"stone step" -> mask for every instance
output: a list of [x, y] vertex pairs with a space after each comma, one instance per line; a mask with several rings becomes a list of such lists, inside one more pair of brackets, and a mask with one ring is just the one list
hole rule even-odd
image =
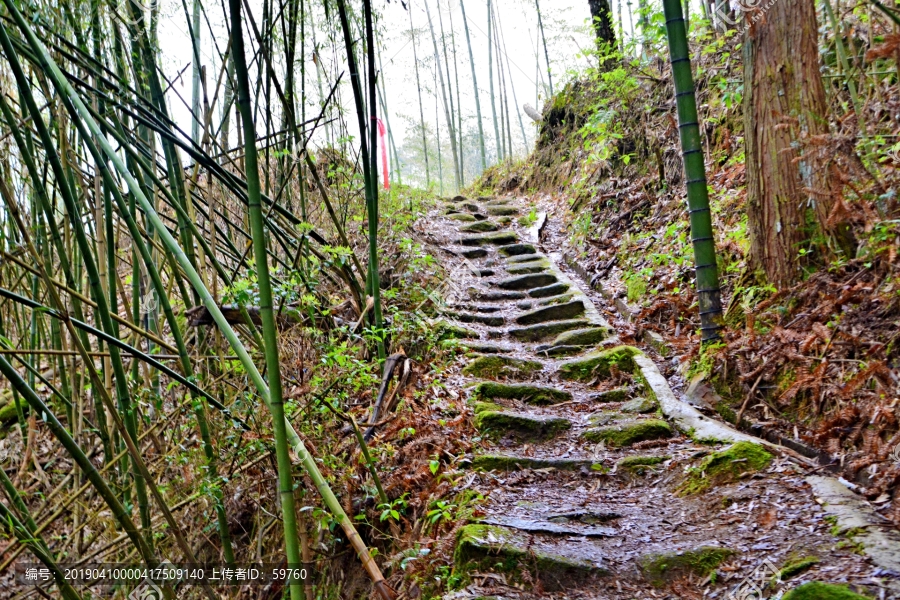
[[468, 198], [464, 196], [460, 195], [456, 195], [448, 200], [449, 202], [456, 203], [464, 202], [468, 201]]
[[[717, 546], [700, 546], [692, 549], [661, 553], [653, 553], [642, 556], [638, 561], [644, 577], [655, 586], [660, 587], [670, 580], [690, 574], [699, 579], [705, 578], [713, 573], [718, 565], [728, 558], [738, 553], [733, 549]], [[826, 597], [815, 597], [819, 600], [826, 600]]]
[[537, 260], [544, 260], [547, 258], [544, 254], [538, 253], [530, 253], [528, 254], [523, 254], [511, 256], [506, 259], [507, 264], [514, 264], [526, 262], [531, 262]]
[[533, 290], [533, 289], [547, 286], [557, 282], [557, 277], [552, 274], [543, 273], [539, 274], [532, 274], [513, 277], [501, 280], [496, 285], [502, 289], [520, 291], [525, 290]]
[[466, 233], [484, 233], [496, 231], [500, 228], [496, 224], [486, 220], [481, 221], [476, 221], [467, 225], [459, 227], [459, 231]]
[[443, 314], [449, 318], [462, 323], [476, 323], [491, 326], [501, 326], [505, 324], [505, 318], [501, 316], [448, 311], [444, 311]]
[[515, 232], [502, 231], [476, 236], [471, 236], [462, 238], [457, 242], [464, 246], [478, 246], [491, 245], [502, 246], [514, 243], [517, 238]]
[[568, 331], [561, 334], [554, 339], [551, 345], [556, 346], [568, 345], [571, 346], [588, 346], [600, 343], [609, 337], [610, 332], [605, 328], [595, 327]]
[[480, 338], [480, 333], [476, 330], [452, 323], [444, 319], [433, 324], [439, 340], [462, 339], [476, 339]]
[[507, 257], [524, 255], [529, 254], [535, 254], [536, 250], [533, 245], [522, 243], [511, 243], [506, 245], [501, 246], [498, 250], [500, 254]]
[[507, 583], [523, 585], [522, 572], [527, 570], [529, 583], [538, 581], [543, 590], [554, 591], [571, 588], [575, 581], [585, 581], [593, 577], [608, 574], [608, 570], [601, 565], [580, 556], [573, 550], [572, 555], [562, 554], [562, 548], [545, 549], [534, 543], [533, 536], [527, 533], [504, 527], [484, 524], [471, 524], [459, 529], [454, 556], [454, 574], [481, 573], [498, 568], [504, 572]]
[[625, 387], [620, 387], [593, 394], [588, 399], [593, 402], [604, 403], [609, 403], [622, 402], [627, 400], [631, 393], [629, 389]]
[[537, 361], [495, 355], [493, 356], [480, 356], [468, 364], [463, 370], [463, 374], [486, 379], [497, 379], [502, 377], [514, 379], [524, 379], [543, 368], [543, 364]]
[[459, 304], [461, 305], [452, 305], [448, 307], [450, 310], [466, 312], [489, 313], [493, 313], [500, 312], [503, 308], [499, 306], [483, 305]]
[[616, 448], [629, 446], [642, 441], [669, 438], [673, 432], [671, 426], [665, 421], [658, 419], [634, 419], [616, 422], [612, 424], [588, 429], [581, 434], [581, 438], [594, 443], [605, 442], [607, 446]]
[[577, 355], [585, 351], [586, 347], [582, 346], [562, 345], [556, 345], [552, 346], [548, 345], [537, 346], [535, 350], [539, 356], [551, 358], [566, 357]]
[[527, 519], [509, 516], [496, 516], [482, 519], [481, 522], [485, 524], [505, 527], [531, 533], [543, 533], [553, 535], [559, 535], [589, 537], [613, 537], [621, 534], [613, 527], [573, 525], [551, 521]]
[[642, 476], [648, 473], [655, 471], [654, 467], [660, 465], [671, 458], [670, 456], [628, 456], [621, 459], [616, 462], [616, 472], [634, 476]]
[[517, 208], [510, 206], [499, 206], [495, 205], [493, 206], [486, 206], [485, 212], [489, 215], [496, 216], [513, 216], [519, 214], [519, 210]]
[[471, 466], [476, 469], [487, 471], [516, 471], [530, 469], [553, 469], [567, 471], [585, 469], [593, 471], [600, 471], [604, 469], [603, 465], [597, 462], [585, 459], [553, 458], [530, 457], [496, 454], [480, 454], [473, 458]]
[[585, 328], [590, 325], [589, 321], [582, 319], [576, 319], [572, 320], [559, 321], [544, 323], [523, 327], [510, 329], [509, 334], [512, 338], [529, 342], [538, 342], [557, 335], [562, 332], [573, 329]]
[[459, 205], [464, 209], [470, 212], [475, 213], [480, 212], [481, 208], [477, 205], [470, 202], [466, 202]]
[[529, 295], [533, 298], [545, 298], [562, 294], [568, 291], [570, 286], [566, 283], [556, 283], [554, 279], [554, 283], [533, 289], [529, 291]]
[[483, 354], [496, 354], [507, 353], [511, 351], [511, 349], [495, 344], [485, 343], [477, 343], [467, 342], [459, 344], [459, 345], [468, 351]]
[[520, 400], [529, 404], [538, 405], [550, 405], [572, 400], [572, 396], [570, 392], [549, 387], [526, 384], [506, 384], [491, 382], [481, 382], [474, 387], [472, 397], [476, 400]]
[[[504, 206], [510, 204], [510, 200], [507, 198], [502, 198], [498, 199], [485, 199], [484, 200], [485, 206]], [[480, 202], [483, 198], [479, 198]]]
[[507, 272], [512, 275], [536, 273], [540, 273], [550, 268], [550, 263], [546, 260], [538, 260], [529, 262], [520, 263], [506, 267]]
[[586, 382], [598, 377], [603, 378], [609, 377], [611, 366], [615, 364], [620, 371], [631, 372], [635, 369], [634, 355], [641, 353], [638, 349], [630, 346], [619, 346], [612, 348], [592, 353], [582, 358], [562, 363], [558, 368], [558, 373], [562, 379]]
[[623, 404], [619, 409], [622, 413], [639, 414], [645, 414], [655, 412], [659, 407], [658, 403], [654, 400], [647, 398], [636, 398]]
[[571, 319], [581, 316], [585, 313], [585, 308], [584, 304], [580, 299], [569, 303], [553, 305], [538, 309], [522, 314], [515, 318], [515, 323], [522, 325], [529, 325], [551, 321]]
[[468, 259], [474, 259], [483, 257], [487, 256], [488, 252], [486, 249], [478, 247], [480, 248], [472, 248], [461, 251], [462, 256]]
[[[504, 434], [510, 434], [516, 437], [530, 439], [546, 439], [551, 438], [571, 428], [572, 424], [568, 419], [560, 417], [536, 415], [507, 410], [482, 410], [476, 413], [474, 424], [477, 430], [487, 433]], [[494, 408], [485, 406], [482, 408]]]
[[477, 222], [476, 218], [472, 214], [466, 213], [453, 212], [447, 214], [447, 218], [453, 220], [463, 222]]
[[501, 301], [508, 301], [521, 299], [526, 297], [525, 293], [520, 292], [508, 291], [501, 292], [499, 291], [488, 291], [474, 290], [469, 293], [473, 300], [480, 301], [494, 302]]

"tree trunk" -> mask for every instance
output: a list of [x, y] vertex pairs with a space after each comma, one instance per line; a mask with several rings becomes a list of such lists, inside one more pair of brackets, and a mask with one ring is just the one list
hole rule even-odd
[[612, 22], [610, 0], [589, 0], [589, 5], [598, 45], [602, 45], [607, 44], [610, 49], [614, 49], [616, 40]]
[[493, 59], [494, 53], [492, 21], [492, 1], [488, 0], [487, 7], [488, 13], [487, 26], [488, 48], [488, 55], [489, 83], [491, 107], [495, 137], [495, 145], [496, 161], [499, 162], [503, 160], [503, 147], [497, 115], [493, 69]]
[[538, 26], [544, 49], [550, 95], [553, 96], [554, 94], [552, 80], [551, 67], [549, 59], [549, 55], [545, 33], [542, 20], [542, 17], [539, 5], [539, 0], [535, 0], [538, 20]]
[[820, 151], [803, 144], [812, 137], [828, 134], [826, 97], [821, 77], [817, 41], [818, 32], [814, 0], [792, 0], [774, 3], [763, 19], [750, 17], [744, 40], [744, 101], [747, 189], [747, 207], [752, 267], [778, 286], [792, 285], [799, 278], [808, 243], [817, 230], [823, 230], [834, 201], [831, 194], [832, 185], [828, 160]]
[[470, 35], [463, 0], [460, 0], [460, 7], [462, 12], [463, 22], [469, 54], [473, 80], [473, 84], [475, 99], [477, 121], [480, 146], [480, 157], [482, 172], [486, 167], [486, 157], [482, 115], [480, 104], [480, 99], [475, 67], [474, 57], [472, 49]]

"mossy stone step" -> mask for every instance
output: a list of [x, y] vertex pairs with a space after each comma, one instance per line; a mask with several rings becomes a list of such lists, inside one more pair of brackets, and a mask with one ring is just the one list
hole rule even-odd
[[609, 376], [612, 365], [616, 365], [620, 371], [633, 371], [635, 367], [634, 356], [641, 352], [636, 348], [624, 345], [592, 353], [587, 356], [561, 364], [558, 369], [559, 376], [566, 380], [589, 381], [596, 377], [605, 378]]
[[439, 340], [460, 339], [476, 339], [480, 338], [480, 332], [463, 326], [452, 323], [446, 320], [439, 320], [434, 326], [436, 332]]
[[533, 298], [546, 298], [563, 294], [569, 290], [569, 284], [565, 283], [552, 283], [529, 291], [529, 296]]
[[497, 315], [492, 315], [472, 313], [468, 313], [449, 311], [444, 311], [444, 315], [456, 321], [464, 323], [474, 323], [492, 326], [502, 326], [505, 322], [505, 318]]
[[565, 294], [549, 297], [544, 299], [537, 302], [537, 306], [548, 306], [552, 305], [565, 303], [570, 301], [576, 296], [572, 293], [563, 293]]
[[479, 206], [475, 204], [470, 202], [468, 202], [461, 204], [462, 208], [469, 211], [473, 213], [479, 212], [481, 210]]
[[589, 429], [580, 434], [582, 438], [591, 442], [603, 442], [612, 447], [626, 447], [641, 441], [660, 439], [672, 436], [672, 428], [666, 421], [655, 419], [636, 419], [618, 422], [608, 425]]
[[540, 273], [547, 270], [550, 266], [549, 261], [543, 260], [539, 260], [535, 261], [515, 264], [507, 267], [506, 270], [509, 274], [514, 275], [537, 273]]
[[468, 351], [477, 353], [488, 354], [496, 354], [507, 353], [511, 351], [510, 349], [498, 345], [487, 343], [479, 343], [467, 342], [459, 345]]
[[553, 437], [566, 430], [570, 429], [572, 425], [568, 419], [560, 417], [532, 415], [515, 411], [503, 410], [484, 410], [477, 412], [474, 423], [477, 431], [503, 434], [511, 434], [518, 437], [525, 438], [545, 439]]
[[568, 471], [585, 468], [591, 470], [603, 470], [602, 464], [583, 459], [545, 458], [495, 454], [482, 454], [474, 457], [472, 461], [472, 468], [488, 471], [514, 471], [530, 469], [552, 469]]
[[568, 330], [582, 328], [591, 325], [589, 321], [582, 319], [573, 319], [575, 320], [556, 321], [517, 328], [513, 328], [509, 330], [509, 335], [513, 338], [523, 341], [534, 342], [541, 341]]
[[659, 407], [657, 402], [648, 398], [636, 398], [623, 404], [619, 410], [624, 413], [641, 414], [650, 413], [656, 411]]
[[585, 346], [558, 345], [554, 346], [547, 345], [543, 345], [536, 348], [535, 350], [541, 357], [564, 357], [576, 355], [585, 351]]
[[451, 310], [463, 312], [492, 313], [500, 312], [502, 308], [498, 306], [488, 305], [481, 305], [459, 304], [457, 305], [453, 305], [449, 307]]
[[562, 333], [553, 340], [551, 346], [586, 346], [599, 344], [607, 338], [610, 332], [606, 328], [598, 327], [584, 329], [572, 330]]
[[639, 564], [646, 579], [656, 586], [662, 586], [671, 578], [685, 575], [689, 573], [701, 578], [708, 576], [726, 559], [737, 553], [733, 550], [728, 548], [716, 546], [700, 546], [694, 549], [678, 552], [648, 554], [639, 559]]
[[509, 206], [499, 206], [495, 205], [493, 206], [486, 206], [486, 210], [487, 214], [494, 216], [513, 216], [519, 214], [519, 210], [517, 208]]
[[517, 291], [530, 290], [550, 285], [557, 281], [557, 277], [551, 274], [541, 273], [537, 274], [522, 275], [505, 279], [498, 282], [497, 286], [505, 290], [513, 290]]
[[678, 488], [678, 492], [683, 495], [698, 493], [702, 492], [713, 486], [731, 482], [746, 474], [759, 471], [767, 467], [771, 462], [773, 457], [762, 445], [747, 441], [740, 441], [725, 449], [714, 453], [708, 456], [696, 467], [689, 470], [687, 477]]
[[627, 400], [630, 394], [629, 388], [620, 387], [593, 394], [589, 398], [592, 402], [605, 403], [621, 402]]
[[474, 300], [479, 301], [493, 302], [502, 301], [508, 301], [521, 299], [527, 297], [523, 292], [507, 291], [491, 291], [471, 290], [470, 295]]
[[543, 365], [536, 361], [496, 355], [492, 356], [481, 356], [475, 359], [462, 370], [464, 374], [480, 378], [491, 379], [497, 379], [503, 377], [517, 379], [525, 378], [542, 369]]
[[498, 250], [500, 254], [507, 257], [531, 254], [535, 254], [536, 250], [533, 245], [522, 243], [509, 243], [511, 244], [501, 246]]
[[477, 220], [472, 214], [466, 213], [453, 212], [447, 214], [447, 218], [453, 220], [463, 222], [477, 222]]
[[535, 520], [503, 515], [482, 519], [481, 523], [509, 528], [530, 533], [587, 537], [612, 537], [619, 534], [618, 530], [612, 527], [594, 526], [573, 526], [564, 521]]
[[492, 382], [482, 382], [473, 387], [473, 398], [480, 400], [494, 400], [501, 399], [520, 400], [529, 404], [538, 405], [550, 405], [572, 400], [572, 396], [570, 392], [553, 388], [528, 384], [507, 384]]
[[461, 251], [462, 256], [468, 259], [472, 259], [481, 258], [487, 256], [488, 252], [485, 248], [472, 248]]
[[491, 245], [502, 246], [516, 242], [516, 233], [506, 231], [491, 233], [478, 236], [472, 236], [461, 238], [458, 243], [464, 246], [478, 246]]
[[499, 229], [498, 225], [487, 220], [479, 221], [474, 222], [459, 228], [460, 231], [466, 233], [484, 233], [496, 231]]
[[584, 304], [580, 299], [569, 303], [553, 305], [538, 309], [522, 314], [515, 318], [515, 323], [521, 325], [530, 325], [552, 321], [571, 319], [582, 316], [585, 312], [585, 308]]
[[501, 206], [510, 204], [510, 199], [506, 198], [495, 199], [491, 198], [479, 198], [480, 201], [483, 200], [486, 206]]
[[457, 203], [464, 202], [468, 201], [468, 198], [462, 195], [457, 195], [449, 199], [449, 202]]
[[530, 573], [530, 581], [540, 581], [543, 588], [548, 591], [570, 588], [573, 581], [582, 580], [595, 576], [607, 574], [607, 570], [587, 559], [550, 552], [535, 546], [529, 534], [504, 527], [484, 524], [471, 524], [459, 529], [454, 556], [454, 575], [460, 575], [471, 572], [485, 572], [498, 569], [505, 572], [511, 583], [520, 580], [522, 570]]
[[530, 253], [526, 254], [523, 254], [511, 256], [506, 259], [507, 264], [514, 264], [533, 261], [547, 258], [544, 254], [538, 253]]
[[782, 600], [870, 600], [866, 597], [852, 591], [845, 585], [837, 585], [815, 581], [806, 583], [796, 588], [791, 590], [784, 596]]

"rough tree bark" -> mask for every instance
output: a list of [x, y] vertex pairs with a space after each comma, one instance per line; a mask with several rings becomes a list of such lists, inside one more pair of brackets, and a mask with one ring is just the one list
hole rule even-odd
[[801, 257], [813, 236], [824, 231], [834, 203], [832, 178], [828, 158], [814, 142], [829, 132], [826, 99], [820, 72], [815, 6], [813, 0], [788, 0], [774, 3], [764, 15], [748, 13], [744, 39], [744, 102], [748, 224], [751, 246], [751, 267], [780, 288], [798, 281], [803, 263]]
[[588, 0], [593, 24], [598, 44], [608, 44], [610, 48], [615, 48], [615, 44], [616, 40], [612, 20], [611, 6], [609, 0]]

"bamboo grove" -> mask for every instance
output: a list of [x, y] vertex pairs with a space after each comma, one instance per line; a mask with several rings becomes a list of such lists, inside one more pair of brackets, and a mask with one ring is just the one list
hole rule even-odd
[[[21, 478], [3, 475], [2, 521], [16, 542], [1, 571], [26, 550], [53, 572], [63, 598], [78, 598], [80, 593], [64, 581], [43, 532], [62, 514], [72, 521], [67, 557], [88, 552], [103, 530], [102, 515], [110, 516], [121, 536], [90, 556], [130, 557], [153, 567], [174, 551], [183, 562], [197, 563], [196, 545], [177, 516], [162, 476], [168, 458], [148, 452], [175, 422], [192, 414], [190, 429], [182, 433], [202, 447], [204, 479], [181, 505], [199, 499], [211, 503], [223, 561], [231, 565], [246, 550], [234, 546], [226, 510], [219, 438], [251, 432], [260, 405], [272, 416], [273, 436], [262, 454], [275, 453], [287, 565], [309, 563], [308, 544], [300, 544], [295, 501], [299, 471], [315, 485], [321, 505], [342, 530], [382, 597], [392, 596], [360, 535], [285, 412], [285, 386], [293, 375], [280, 369], [278, 323], [285, 320], [327, 327], [327, 311], [299, 312], [283, 293], [287, 288], [321, 301], [314, 305], [328, 307], [335, 289], [345, 296], [355, 319], [366, 325], [372, 361], [386, 356], [378, 264], [379, 187], [374, 125], [378, 100], [372, 3], [325, 2], [324, 10], [337, 26], [325, 33], [333, 46], [345, 41], [346, 74], [317, 73], [321, 100], [317, 114], [307, 114], [305, 59], [296, 52], [308, 32], [307, 1], [264, 2], [261, 24], [240, 0], [221, 6], [230, 37], [212, 41], [219, 54], [218, 72], [193, 69], [193, 130], [185, 133], [171, 118], [171, 101], [182, 101], [158, 64], [158, 5], [98, 0], [54, 6], [25, 5], [9, 0], [0, 11], [2, 143], [0, 170], [3, 257], [0, 272], [0, 370], [10, 385], [3, 388], [5, 409], [13, 406], [23, 440], [33, 441], [38, 420], [51, 432], [73, 467], [39, 516], [30, 513], [21, 493]], [[359, 126], [360, 175], [336, 153], [314, 154], [307, 144], [316, 131], [336, 135], [345, 116], [334, 105], [340, 80], [351, 80]], [[194, 2], [192, 11], [182, 2], [199, 60], [198, 40], [215, 6]], [[368, 220], [367, 236], [347, 229], [352, 215]], [[250, 301], [223, 302], [250, 280]], [[311, 593], [296, 581], [289, 588], [293, 600]], [[26, 453], [21, 469], [42, 469]], [[162, 533], [171, 543], [159, 548]]]

